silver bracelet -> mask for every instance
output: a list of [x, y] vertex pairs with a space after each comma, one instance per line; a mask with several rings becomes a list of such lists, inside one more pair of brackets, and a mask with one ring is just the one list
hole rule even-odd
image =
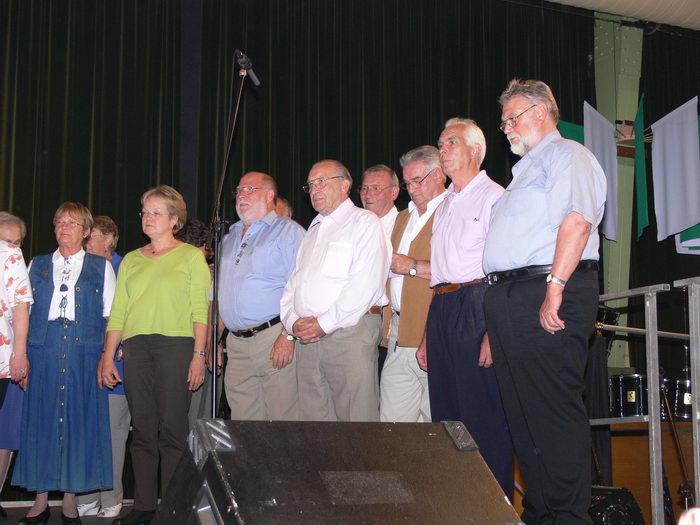
[[205, 351], [201, 351], [195, 350], [192, 352], [197, 355], [204, 356], [206, 356], [206, 352]]

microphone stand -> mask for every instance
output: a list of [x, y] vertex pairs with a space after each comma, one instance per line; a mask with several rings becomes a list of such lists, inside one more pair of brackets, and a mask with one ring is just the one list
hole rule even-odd
[[[249, 62], [246, 67], [240, 67], [238, 75], [240, 79], [235, 104], [228, 123], [226, 137], [226, 146], [216, 199], [214, 203], [212, 220], [210, 226], [212, 233], [212, 248], [214, 252], [214, 259], [212, 280], [213, 284], [213, 298], [211, 310], [212, 314], [211, 319], [212, 323], [210, 339], [210, 365], [212, 376], [211, 401], [211, 418], [215, 419], [217, 415], [218, 339], [218, 322], [219, 316], [218, 295], [219, 272], [224, 222], [220, 216], [222, 194], [228, 168], [231, 149], [245, 80], [250, 68]], [[235, 61], [232, 70], [235, 71]]]

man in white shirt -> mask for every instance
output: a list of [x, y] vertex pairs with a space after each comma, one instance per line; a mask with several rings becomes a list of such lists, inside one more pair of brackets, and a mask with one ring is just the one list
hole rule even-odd
[[414, 149], [401, 156], [400, 163], [403, 169], [403, 184], [411, 198], [408, 208], [399, 213], [391, 238], [393, 250], [391, 270], [388, 283], [390, 306], [384, 309], [384, 335], [388, 350], [388, 355], [383, 367], [380, 388], [380, 420], [391, 422], [431, 422], [431, 416], [427, 373], [419, 368], [415, 353], [424, 335], [427, 316], [433, 293], [430, 287], [430, 243], [433, 225], [433, 213], [445, 197], [445, 178], [440, 165], [440, 157], [437, 148], [426, 145]]
[[375, 214], [356, 207], [349, 198], [352, 179], [346, 167], [336, 160], [322, 160], [313, 165], [303, 189], [310, 193], [313, 208], [319, 213], [311, 223], [298, 252], [295, 268], [284, 290], [281, 301], [281, 317], [286, 330], [301, 343], [297, 351], [297, 370], [300, 408], [303, 420], [322, 421], [377, 421], [379, 417], [379, 403], [377, 369], [377, 346], [381, 338], [381, 307], [388, 303], [384, 288], [390, 264], [390, 250], [379, 220]]
[[395, 172], [389, 167], [383, 164], [379, 164], [366, 169], [363, 174], [361, 185], [358, 190], [363, 207], [364, 208], [376, 214], [380, 219], [383, 228], [388, 238], [390, 238], [395, 222], [399, 212], [394, 204], [400, 192], [399, 180]]

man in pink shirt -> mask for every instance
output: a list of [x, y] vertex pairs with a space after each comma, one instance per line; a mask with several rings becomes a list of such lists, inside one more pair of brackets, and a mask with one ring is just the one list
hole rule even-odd
[[503, 194], [503, 188], [492, 180], [480, 167], [486, 152], [486, 143], [482, 130], [470, 119], [454, 118], [447, 121], [438, 143], [443, 172], [452, 180], [446, 197], [435, 213], [431, 243], [431, 286], [435, 293], [429, 311], [425, 338], [416, 354], [419, 363], [428, 373], [431, 413], [433, 422], [449, 420], [463, 422], [479, 447], [481, 454], [510, 500], [513, 496], [513, 454], [511, 440], [492, 363], [483, 308], [483, 300], [487, 285], [482, 263], [484, 245], [489, 225], [492, 204]]

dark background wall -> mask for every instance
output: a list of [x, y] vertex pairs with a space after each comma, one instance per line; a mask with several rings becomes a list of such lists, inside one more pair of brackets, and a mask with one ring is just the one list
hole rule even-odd
[[300, 0], [276, 1], [94, 1], [55, 2], [8, 0], [0, 5], [2, 92], [0, 99], [0, 206], [26, 218], [31, 228], [24, 254], [30, 256], [54, 249], [51, 214], [64, 199], [82, 201], [95, 213], [113, 216], [122, 230], [121, 252], [133, 249], [143, 243], [138, 217], [140, 193], [158, 183], [169, 183], [182, 190], [194, 215], [208, 221], [223, 157], [225, 131], [238, 78], [231, 65], [234, 48], [246, 50], [263, 85], [245, 89], [226, 190], [223, 216], [235, 219], [229, 192], [243, 173], [253, 169], [267, 171], [278, 179], [282, 194], [292, 201], [297, 219], [306, 226], [314, 213], [300, 188], [312, 163], [327, 156], [340, 159], [356, 177], [369, 165], [381, 162], [397, 168], [399, 155], [417, 145], [435, 142], [445, 119], [457, 115], [473, 117], [485, 130], [489, 146], [485, 166], [496, 180], [507, 184], [512, 160], [497, 126], [501, 112], [495, 99], [513, 76], [541, 78], [552, 85], [566, 119], [580, 122], [582, 100], [594, 101], [592, 62], [592, 19], [585, 11], [539, 2], [533, 6], [499, 0], [391, 1]]

